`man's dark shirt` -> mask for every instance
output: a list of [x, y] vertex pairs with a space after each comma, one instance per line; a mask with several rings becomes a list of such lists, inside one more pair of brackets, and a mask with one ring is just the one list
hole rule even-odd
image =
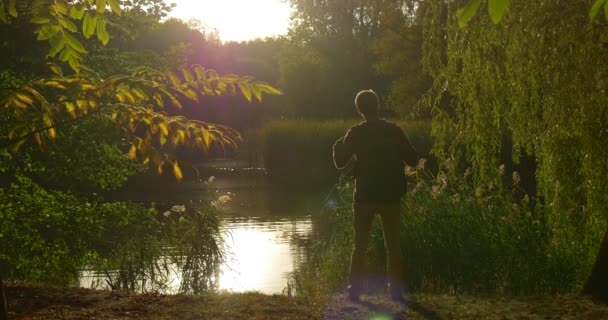
[[360, 203], [382, 203], [398, 201], [406, 192], [406, 182], [404, 170], [404, 161], [414, 167], [417, 161], [417, 155], [411, 143], [400, 128], [396, 125], [380, 119], [363, 122], [350, 128], [344, 138], [335, 143], [333, 150], [334, 162], [338, 168], [343, 168], [354, 154], [355, 160], [354, 176], [356, 181], [354, 201]]

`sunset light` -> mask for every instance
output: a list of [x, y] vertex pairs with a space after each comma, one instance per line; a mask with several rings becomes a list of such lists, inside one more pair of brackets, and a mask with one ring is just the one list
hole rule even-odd
[[222, 41], [245, 41], [254, 39], [286, 34], [289, 24], [290, 8], [289, 3], [279, 0], [258, 0], [254, 1], [248, 0], [168, 0], [164, 2], [176, 4], [169, 16], [186, 21], [193, 19], [199, 19], [203, 25], [211, 30], [216, 29]]

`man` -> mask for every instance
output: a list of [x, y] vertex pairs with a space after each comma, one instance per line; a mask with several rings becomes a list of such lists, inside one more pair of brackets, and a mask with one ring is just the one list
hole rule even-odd
[[380, 215], [383, 229], [387, 259], [387, 271], [390, 295], [393, 300], [403, 302], [402, 269], [399, 229], [400, 223], [400, 199], [406, 192], [406, 182], [404, 170], [404, 162], [414, 167], [418, 158], [411, 143], [399, 127], [378, 117], [379, 102], [376, 93], [372, 90], [363, 90], [356, 95], [355, 104], [358, 113], [363, 117], [364, 121], [350, 128], [344, 137], [340, 138], [333, 146], [333, 157], [335, 165], [338, 169], [342, 169], [353, 156], [355, 160], [354, 174], [355, 180], [355, 188], [353, 205], [354, 215], [354, 247], [351, 260], [348, 293], [348, 297], [354, 301], [359, 301], [364, 275], [364, 267], [365, 253], [372, 223], [375, 213]]

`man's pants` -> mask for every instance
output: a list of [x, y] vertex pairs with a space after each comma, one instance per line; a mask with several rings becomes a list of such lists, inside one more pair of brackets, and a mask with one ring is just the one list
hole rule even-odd
[[387, 275], [391, 294], [401, 294], [402, 290], [402, 270], [401, 251], [399, 235], [400, 227], [400, 201], [390, 203], [380, 204], [359, 203], [355, 202], [353, 205], [354, 213], [354, 247], [351, 260], [349, 281], [350, 285], [349, 291], [358, 294], [361, 290], [362, 284], [365, 279], [365, 255], [370, 234], [371, 227], [375, 213], [380, 215], [384, 236], [385, 245], [387, 257]]

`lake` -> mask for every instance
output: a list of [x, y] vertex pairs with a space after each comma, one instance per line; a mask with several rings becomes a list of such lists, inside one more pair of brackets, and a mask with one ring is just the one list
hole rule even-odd
[[[270, 184], [266, 171], [262, 168], [246, 168], [240, 161], [222, 160], [208, 163], [197, 168], [200, 174], [198, 178], [178, 182], [168, 179], [135, 179], [126, 186], [125, 190], [110, 197], [122, 200], [129, 200], [146, 204], [154, 201], [158, 207], [177, 205], [194, 206], [200, 203], [212, 202], [216, 204], [218, 214], [225, 230], [223, 236], [227, 257], [221, 266], [217, 281], [219, 290], [226, 290], [235, 292], [258, 291], [269, 294], [285, 293], [289, 276], [297, 267], [306, 262], [306, 254], [313, 242], [316, 224], [326, 202], [330, 188], [314, 192], [292, 191]], [[86, 287], [107, 288], [104, 284], [104, 275], [94, 271], [84, 271], [80, 279], [80, 286]], [[171, 279], [166, 293], [176, 293], [179, 288], [179, 274], [175, 273]]]

